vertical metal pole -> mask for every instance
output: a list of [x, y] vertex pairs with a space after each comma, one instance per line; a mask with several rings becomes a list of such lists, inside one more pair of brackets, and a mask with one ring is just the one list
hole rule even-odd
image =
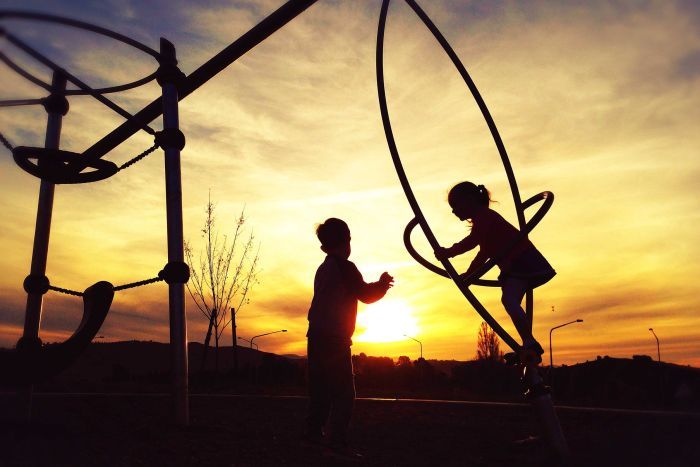
[[[169, 288], [169, 301], [171, 364], [173, 375], [175, 412], [176, 422], [182, 426], [187, 426], [189, 422], [188, 371], [187, 331], [185, 309], [185, 283], [170, 283]], [[164, 143], [165, 163], [167, 226], [168, 263], [184, 262], [182, 198], [180, 148], [171, 143]], [[158, 80], [162, 88], [163, 126], [164, 130], [179, 130], [178, 105], [178, 92], [173, 71], [177, 71], [176, 48], [169, 42], [161, 37], [161, 75]]]
[[237, 376], [238, 370], [238, 362], [237, 339], [236, 312], [235, 308], [231, 307], [230, 311], [231, 315], [232, 340], [233, 362], [234, 376]]
[[665, 405], [664, 404], [663, 389], [663, 369], [660, 357], [660, 343], [658, 337], [652, 327], [648, 329], [654, 336], [656, 340], [657, 346], [657, 357], [659, 372], [659, 401], [661, 406]]
[[[38, 201], [30, 275], [35, 276], [45, 276], [48, 254], [55, 185], [41, 179]], [[62, 125], [62, 118], [67, 111], [67, 102], [65, 102], [64, 92], [66, 87], [66, 79], [64, 75], [56, 71], [53, 73], [51, 96], [54, 102], [63, 98], [64, 107], [54, 105], [46, 107], [48, 115], [45, 142], [45, 147], [51, 149], [58, 149]], [[35, 291], [27, 294], [24, 326], [22, 340], [24, 344], [38, 347], [42, 344], [39, 335], [43, 303], [43, 294]], [[27, 421], [31, 419], [33, 387], [30, 385], [20, 389], [21, 396], [24, 400], [25, 416]]]
[[553, 391], [553, 382], [554, 376], [553, 371], [553, 353], [552, 338], [552, 334], [554, 329], [550, 329], [549, 338], [549, 350], [550, 356], [549, 375], [549, 379], [550, 391], [554, 392]]
[[549, 336], [550, 364], [550, 372], [552, 371], [553, 367], [553, 354], [552, 339], [552, 335], [554, 328], [553, 328], [551, 329], [550, 330]]
[[525, 395], [530, 401], [540, 422], [543, 434], [557, 459], [558, 465], [569, 466], [570, 458], [569, 449], [554, 408], [551, 396], [544, 383], [539, 373], [537, 366], [525, 366], [523, 378], [528, 388]]

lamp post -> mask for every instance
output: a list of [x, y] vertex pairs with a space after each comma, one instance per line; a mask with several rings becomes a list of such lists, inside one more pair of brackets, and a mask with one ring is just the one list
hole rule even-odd
[[405, 334], [402, 335], [418, 343], [419, 343], [420, 349], [420, 359], [423, 359], [422, 343], [419, 340]]
[[550, 372], [552, 371], [553, 367], [553, 355], [552, 338], [552, 334], [554, 330], [574, 323], [579, 323], [584, 321], [581, 319], [576, 319], [576, 320], [565, 323], [554, 327], [550, 329], [549, 337], [550, 357]]
[[654, 332], [653, 328], [649, 328], [649, 330], [654, 336], [656, 340], [657, 344], [657, 356], [659, 372], [659, 401], [662, 408], [664, 404], [663, 389], [663, 376], [660, 355], [660, 345], [658, 337]]
[[[241, 340], [249, 343], [251, 348], [252, 348], [253, 344], [251, 341], [252, 340], [249, 340], [239, 336], [239, 337], [236, 338], [239, 340]], [[257, 344], [254, 344], [256, 348], [257, 351], [259, 348]]]
[[661, 364], [660, 353], [660, 345], [659, 340], [653, 329], [654, 328], [649, 328], [649, 330], [654, 336], [656, 340], [657, 344], [657, 357], [659, 364]]
[[549, 376], [550, 389], [552, 397], [554, 397], [553, 382], [554, 378], [553, 371], [553, 351], [552, 338], [552, 334], [554, 330], [571, 324], [583, 322], [583, 319], [577, 319], [572, 321], [556, 326], [550, 329], [549, 338], [550, 361]]
[[252, 337], [250, 341], [251, 347], [252, 349], [254, 339], [258, 337], [260, 337], [272, 334], [284, 332], [285, 333], [288, 331], [285, 329], [281, 329], [283, 330], [279, 330], [262, 334], [258, 335]]

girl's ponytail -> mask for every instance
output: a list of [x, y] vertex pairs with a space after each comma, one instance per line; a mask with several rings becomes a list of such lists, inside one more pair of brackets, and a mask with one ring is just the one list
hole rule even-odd
[[492, 201], [491, 198], [490, 193], [485, 187], [485, 186], [481, 184], [477, 186], [479, 203], [486, 207], [488, 207], [491, 201]]

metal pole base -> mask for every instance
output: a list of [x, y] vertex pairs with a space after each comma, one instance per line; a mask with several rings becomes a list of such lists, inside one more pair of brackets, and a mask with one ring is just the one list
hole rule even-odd
[[549, 389], [545, 384], [538, 371], [538, 366], [525, 366], [523, 373], [523, 381], [527, 388], [524, 395], [529, 400], [533, 407], [540, 424], [543, 436], [548, 443], [555, 461], [555, 465], [566, 466], [570, 466], [570, 452], [556, 413], [554, 408]]

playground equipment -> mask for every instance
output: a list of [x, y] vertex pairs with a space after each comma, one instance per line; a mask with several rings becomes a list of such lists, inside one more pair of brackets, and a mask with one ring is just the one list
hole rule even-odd
[[[188, 424], [186, 325], [184, 315], [184, 287], [189, 271], [183, 261], [182, 215], [180, 155], [186, 141], [178, 126], [178, 103], [221, 71], [311, 6], [317, 0], [290, 0], [186, 77], [177, 67], [175, 46], [161, 37], [160, 52], [111, 31], [69, 19], [32, 13], [0, 11], [0, 18], [19, 18], [54, 22], [83, 29], [119, 40], [153, 56], [159, 64], [157, 71], [146, 77], [124, 85], [101, 89], [92, 89], [6, 31], [6, 39], [53, 70], [54, 78], [52, 85], [44, 83], [17, 65], [3, 54], [0, 59], [25, 78], [51, 92], [46, 99], [5, 101], [3, 106], [43, 104], [49, 115], [45, 148], [12, 147], [5, 137], [0, 138], [21, 168], [42, 180], [41, 184], [30, 283], [47, 283], [45, 273], [54, 184], [85, 183], [105, 179], [128, 167], [160, 147], [164, 149], [165, 160], [168, 260], [163, 277], [169, 284], [170, 324], [177, 421], [182, 424]], [[442, 261], [442, 268], [423, 258], [411, 244], [411, 232], [419, 225], [434, 250], [439, 246], [417, 202], [402, 166], [391, 128], [384, 87], [383, 64], [384, 29], [390, 0], [383, 0], [379, 20], [377, 43], [377, 84], [383, 124], [389, 148], [399, 179], [415, 217], [406, 227], [404, 241], [409, 252], [419, 263], [436, 273], [451, 279], [474, 308], [517, 355], [521, 347], [486, 310], [469, 288], [473, 285], [495, 286], [498, 282], [480, 279], [500, 258], [493, 258], [466, 278], [459, 275], [448, 259]], [[414, 0], [405, 0], [436, 38], [463, 78], [486, 120], [498, 150], [510, 184], [522, 239], [538, 224], [552, 205], [553, 193], [544, 192], [522, 202], [505, 148], [486, 105], [466, 70], [444, 37]], [[80, 154], [59, 150], [61, 118], [68, 110], [66, 95], [89, 94], [125, 118], [124, 122]], [[562, 459], [567, 457], [567, 447], [549, 396], [535, 365], [523, 365], [528, 397], [538, 413], [544, 433], [553, 449]], [[156, 78], [162, 89], [162, 95], [132, 116], [103, 95], [138, 86]], [[47, 358], [47, 349], [37, 346], [42, 297], [46, 287], [27, 287], [28, 296], [24, 340], [34, 342], [34, 363]], [[120, 167], [101, 158], [138, 131], [145, 131], [155, 137], [154, 145]], [[94, 317], [91, 326], [81, 326], [76, 333], [89, 342], [100, 327]], [[105, 315], [111, 301], [108, 286], [97, 287], [105, 292], [99, 299]], [[529, 221], [525, 221], [525, 210], [542, 200], [543, 204]], [[147, 125], [163, 114], [163, 130], [157, 133]], [[533, 296], [531, 291], [526, 295], [526, 308], [531, 327]], [[87, 289], [84, 296], [88, 321], [94, 307], [88, 305], [91, 295]], [[66, 81], [73, 83], [80, 90], [66, 90]], [[506, 255], [512, 245], [501, 253]]]
[[[0, 360], [3, 378], [26, 384], [24, 392], [27, 398], [27, 417], [31, 412], [31, 384], [58, 372], [74, 361], [97, 334], [109, 310], [115, 291], [164, 280], [169, 284], [171, 339], [175, 380], [176, 418], [182, 425], [188, 422], [186, 333], [184, 287], [190, 275], [183, 253], [182, 212], [180, 165], [179, 154], [185, 143], [184, 136], [178, 129], [177, 110], [177, 82], [183, 75], [178, 69], [174, 46], [162, 38], [160, 52], [112, 31], [82, 22], [44, 14], [0, 10], [0, 19], [30, 20], [60, 24], [97, 33], [132, 46], [154, 57], [159, 65], [157, 71], [144, 78], [122, 85], [99, 89], [93, 89], [7, 30], [3, 35], [8, 42], [51, 70], [53, 74], [52, 84], [46, 83], [22, 68], [3, 53], [0, 58], [12, 69], [29, 81], [49, 91], [47, 98], [4, 101], [1, 106], [43, 105], [48, 115], [45, 147], [13, 147], [3, 135], [2, 142], [12, 153], [17, 164], [27, 172], [41, 179], [35, 234], [30, 273], [24, 282], [27, 299], [23, 334], [14, 352], [3, 354]], [[50, 285], [46, 272], [55, 185], [63, 183], [85, 183], [103, 180], [130, 166], [155, 151], [159, 147], [164, 149], [165, 157], [168, 246], [168, 262], [157, 277], [116, 287], [106, 281], [98, 282], [81, 293]], [[68, 95], [90, 95], [131, 122], [134, 117], [103, 94], [132, 89], [156, 78], [162, 89], [162, 98], [157, 100], [164, 114], [163, 131], [157, 132], [144, 123], [135, 123], [136, 127], [154, 136], [154, 145], [119, 167], [109, 161], [98, 159], [85, 163], [81, 170], [72, 170], [71, 165], [84, 156], [59, 149], [62, 118], [69, 110]], [[83, 319], [74, 334], [64, 343], [43, 347], [39, 334], [44, 294], [50, 290], [84, 297]], [[78, 87], [75, 91], [66, 89], [69, 82]]]
[[[55, 185], [93, 182], [105, 179], [134, 164], [160, 147], [164, 150], [165, 167], [168, 261], [158, 278], [127, 284], [123, 289], [165, 279], [169, 286], [170, 338], [176, 421], [183, 426], [189, 424], [188, 371], [184, 286], [189, 276], [189, 269], [184, 261], [180, 153], [185, 144], [185, 138], [179, 128], [177, 103], [311, 6], [317, 0], [290, 0], [186, 77], [177, 66], [176, 51], [173, 44], [162, 37], [158, 52], [132, 39], [107, 29], [79, 21], [52, 15], [18, 11], [0, 10], [0, 19], [17, 19], [49, 22], [82, 29], [120, 41], [154, 57], [160, 66], [154, 73], [133, 82], [101, 89], [93, 89], [3, 28], [0, 36], [53, 71], [53, 82], [49, 84], [34, 76], [1, 52], [0, 61], [29, 81], [50, 92], [44, 99], [23, 99], [0, 102], [0, 107], [24, 105], [43, 105], [48, 115], [45, 148], [15, 147], [0, 133], [0, 142], [13, 153], [14, 159], [22, 169], [41, 179], [34, 245], [29, 283], [24, 332], [16, 351], [2, 357], [0, 370], [15, 369], [16, 373], [7, 373], [18, 380], [35, 381], [44, 376], [37, 368], [58, 368], [36, 362], [48, 360], [48, 346], [42, 347], [38, 336], [44, 294], [50, 289], [81, 295], [77, 292], [50, 286], [35, 287], [30, 284], [50, 284], [45, 275]], [[59, 150], [62, 117], [70, 110], [66, 96], [90, 95], [124, 117], [126, 121], [81, 153]], [[161, 95], [133, 116], [103, 95], [130, 89], [153, 80], [157, 80], [162, 90]], [[102, 158], [138, 131], [144, 131], [154, 136], [154, 145], [119, 167]], [[79, 327], [80, 341], [87, 345], [99, 328], [93, 308], [86, 301], [86, 316], [92, 316], [94, 325]], [[79, 353], [73, 347], [63, 347], [65, 354], [61, 361], [68, 365]], [[163, 131], [157, 132], [149, 127], [150, 122], [163, 114]], [[67, 81], [77, 86], [78, 90], [66, 90]], [[107, 286], [98, 288], [107, 295]], [[25, 348], [33, 349], [30, 357]], [[29, 368], [17, 373], [25, 365]], [[27, 396], [31, 402], [31, 388]]]
[[[569, 456], [568, 448], [555, 412], [549, 391], [539, 373], [537, 366], [517, 359], [522, 355], [521, 346], [504, 330], [469, 289], [470, 285], [499, 286], [499, 281], [480, 279], [540, 222], [553, 203], [553, 193], [545, 191], [522, 202], [513, 170], [505, 148], [494, 121], [474, 82], [450, 45], [427, 15], [414, 0], [405, 0], [442, 47], [460, 74], [477, 104], [488, 126], [504, 167], [513, 197], [521, 234], [498, 254], [466, 277], [459, 274], [448, 259], [442, 260], [443, 269], [422, 257], [411, 244], [411, 233], [419, 224], [433, 251], [438, 250], [440, 246], [424, 216], [406, 176], [394, 138], [385, 93], [383, 57], [385, 27], [390, 0], [383, 0], [380, 14], [377, 37], [376, 61], [378, 96], [385, 134], [394, 165], [402, 187], [415, 217], [408, 224], [404, 232], [404, 242], [408, 251], [415, 260], [432, 272], [451, 279], [477, 312], [515, 353], [514, 361], [523, 366], [523, 381], [527, 388], [524, 396], [530, 400], [539, 418], [543, 433], [557, 457], [565, 462]], [[526, 312], [531, 330], [533, 315], [533, 293], [531, 289], [526, 295]], [[525, 210], [542, 200], [542, 205], [529, 221], [525, 221]]]

